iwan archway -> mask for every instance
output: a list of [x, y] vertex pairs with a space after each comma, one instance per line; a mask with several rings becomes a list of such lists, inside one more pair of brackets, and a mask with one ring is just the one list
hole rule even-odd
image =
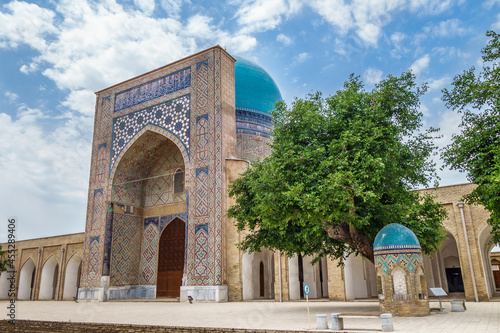
[[[110, 299], [131, 298], [153, 298], [157, 296], [179, 297], [184, 265], [185, 234], [179, 235], [179, 230], [185, 231], [185, 222], [174, 217], [179, 217], [187, 221], [186, 207], [185, 166], [183, 155], [175, 143], [161, 134], [148, 130], [138, 137], [118, 162], [114, 175], [111, 195], [112, 209], [112, 237], [110, 249]], [[159, 257], [159, 253], [166, 257], [175, 259], [175, 277], [163, 275], [164, 261]], [[163, 280], [165, 277], [174, 285], [169, 284], [167, 293]], [[172, 261], [168, 261], [168, 267], [173, 266]], [[160, 238], [163, 229], [164, 237]]]

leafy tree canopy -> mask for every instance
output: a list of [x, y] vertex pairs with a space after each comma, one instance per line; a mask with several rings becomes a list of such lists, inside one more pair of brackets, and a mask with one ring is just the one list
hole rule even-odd
[[363, 83], [353, 75], [336, 94], [325, 99], [319, 93], [294, 101], [290, 110], [283, 102], [277, 104], [273, 114], [275, 121], [271, 155], [260, 162], [255, 163], [232, 184], [230, 192], [237, 202], [228, 211], [228, 216], [236, 219], [237, 229], [250, 231], [239, 246], [243, 249], [257, 252], [262, 247], [283, 251], [289, 255], [296, 254], [342, 257], [355, 251], [373, 262], [373, 240], [382, 227], [391, 223], [401, 223], [415, 232], [425, 253], [435, 252], [445, 234], [442, 225], [446, 211], [429, 196], [410, 191], [418, 186], [426, 186], [435, 175], [434, 164], [428, 159], [435, 149], [432, 139], [434, 129], [422, 131], [419, 97], [425, 92], [426, 86], [416, 87], [414, 74], [405, 73], [398, 77], [390, 76], [381, 82], [371, 91], [365, 91]]
[[473, 67], [456, 76], [452, 84], [452, 89], [443, 89], [443, 99], [449, 107], [462, 114], [461, 133], [453, 136], [451, 144], [445, 148], [442, 156], [446, 164], [452, 169], [459, 170], [466, 173], [468, 180], [478, 185], [471, 194], [464, 197], [465, 201], [471, 204], [481, 204], [491, 213], [488, 222], [492, 227], [493, 242], [500, 243], [500, 66], [500, 35], [492, 31], [485, 33], [490, 39], [486, 47], [482, 50], [483, 70], [479, 72]]

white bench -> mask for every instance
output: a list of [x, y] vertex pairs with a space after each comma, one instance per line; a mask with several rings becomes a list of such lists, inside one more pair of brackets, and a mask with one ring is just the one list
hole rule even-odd
[[331, 313], [332, 321], [332, 330], [344, 330], [344, 318], [354, 318], [358, 319], [363, 318], [363, 319], [376, 318], [380, 318], [382, 323], [382, 331], [393, 331], [392, 314], [388, 313], [383, 314], [375, 313]]

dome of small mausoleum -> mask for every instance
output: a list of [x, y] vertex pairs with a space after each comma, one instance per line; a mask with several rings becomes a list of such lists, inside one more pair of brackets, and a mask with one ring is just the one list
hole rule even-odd
[[410, 249], [421, 248], [418, 239], [414, 233], [409, 228], [397, 223], [393, 223], [386, 226], [380, 230], [375, 239], [374, 244], [374, 251], [409, 248]]
[[274, 109], [275, 103], [282, 100], [282, 96], [278, 87], [270, 75], [260, 66], [250, 61], [240, 57], [234, 56], [236, 60], [235, 67], [235, 94], [236, 99], [235, 103], [236, 109], [245, 110], [259, 111], [267, 113]]

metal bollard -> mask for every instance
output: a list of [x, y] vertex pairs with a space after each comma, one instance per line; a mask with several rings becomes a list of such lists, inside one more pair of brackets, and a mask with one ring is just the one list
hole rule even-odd
[[316, 329], [328, 329], [327, 316], [326, 314], [316, 314], [317, 318]]
[[387, 332], [393, 331], [394, 330], [392, 320], [392, 314], [388, 313], [383, 313], [385, 314], [381, 314], [380, 316], [382, 323], [382, 331]]

